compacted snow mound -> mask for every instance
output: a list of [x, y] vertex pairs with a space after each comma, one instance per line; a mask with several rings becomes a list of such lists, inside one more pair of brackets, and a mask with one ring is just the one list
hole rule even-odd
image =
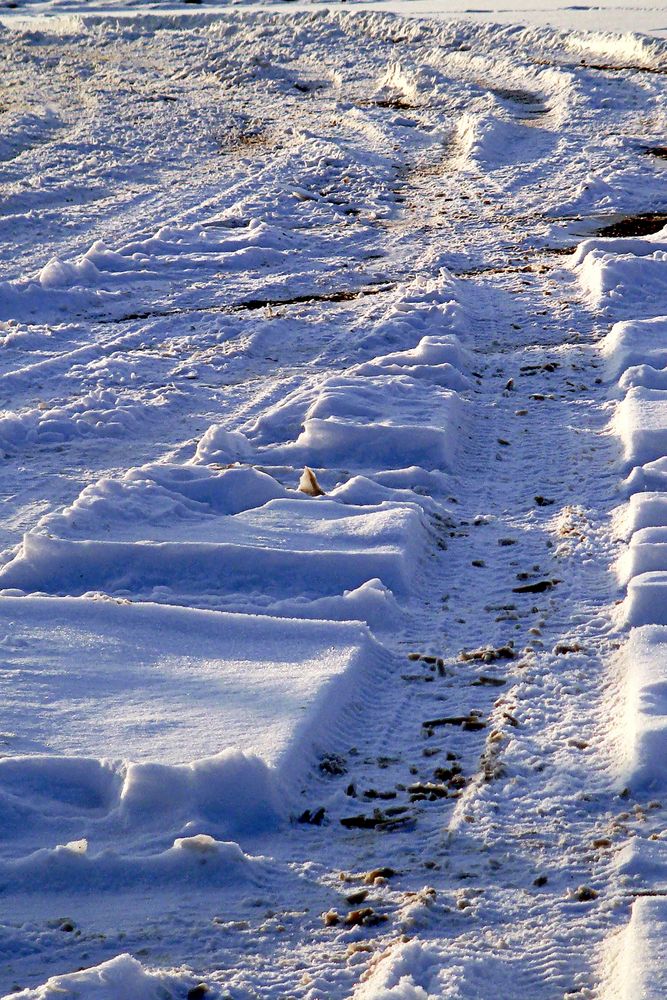
[[[667, 626], [648, 627], [633, 628], [622, 653], [626, 669], [626, 715], [624, 733], [626, 756], [623, 772], [623, 781], [634, 790], [643, 789], [662, 794], [667, 787]], [[667, 593], [667, 576], [662, 594]]]
[[621, 510], [618, 517], [618, 523], [624, 537], [629, 540], [634, 533], [642, 529], [667, 526], [667, 492], [649, 490], [632, 494], [627, 504]]
[[627, 596], [624, 605], [624, 615], [626, 623], [633, 627], [651, 624], [660, 625], [667, 625], [667, 572], [662, 571], [645, 572], [633, 577], [628, 584]]
[[667, 317], [660, 316], [649, 319], [625, 321], [614, 324], [610, 332], [601, 342], [601, 350], [607, 362], [609, 378], [618, 379], [628, 368], [640, 365], [650, 365], [657, 369], [667, 366]]
[[119, 823], [123, 827], [163, 825], [199, 818], [216, 823], [216, 830], [255, 830], [285, 815], [293, 789], [320, 753], [338, 745], [354, 712], [360, 712], [390, 660], [361, 624], [271, 619], [113, 601], [7, 597], [0, 602], [3, 670], [1, 683], [6, 744], [0, 763], [0, 826], [4, 838], [13, 839], [26, 826], [43, 822], [76, 837], [80, 824]]
[[632, 905], [632, 912], [629, 924], [624, 932], [614, 979], [614, 991], [609, 995], [620, 1000], [662, 1000], [667, 994], [667, 899], [645, 897], [635, 899]]
[[[657, 807], [667, 790], [667, 317], [667, 228], [645, 239], [593, 239], [582, 242], [572, 263], [592, 301], [616, 316], [629, 315], [627, 320], [615, 323], [600, 345], [613, 395], [620, 396], [610, 428], [622, 447], [622, 466], [627, 476], [621, 488], [628, 500], [616, 514], [616, 525], [629, 545], [616, 564], [619, 581], [628, 588], [619, 616], [630, 632], [619, 656], [624, 680], [624, 711], [620, 720], [619, 782], [636, 797], [656, 797], [649, 807]], [[621, 1000], [662, 998], [667, 992], [665, 936], [667, 917], [664, 900], [635, 899], [632, 916], [610, 970], [610, 997]], [[617, 872], [625, 884], [652, 891], [664, 882], [664, 865], [656, 865], [652, 844], [646, 846], [638, 835], [615, 859]]]
[[104, 478], [84, 488], [79, 497], [59, 514], [50, 514], [39, 522], [39, 526], [52, 534], [70, 538], [115, 538], [131, 535], [151, 538], [153, 528], [169, 529], [175, 536], [182, 522], [213, 521], [217, 515], [232, 515], [257, 507], [279, 498], [306, 499], [304, 494], [287, 490], [270, 476], [251, 467], [234, 467], [220, 472], [206, 466], [152, 463], [129, 471], [119, 479]]
[[269, 599], [331, 596], [356, 588], [377, 577], [394, 592], [405, 594], [416, 571], [427, 533], [424, 513], [418, 505], [384, 502], [378, 505], [357, 507], [324, 498], [272, 500], [260, 508], [228, 516], [181, 521], [176, 525], [137, 521], [114, 533], [123, 541], [88, 540], [75, 541], [37, 533], [26, 534], [19, 554], [0, 571], [0, 588], [78, 596], [96, 591], [181, 604], [185, 596], [196, 605], [198, 596], [216, 597], [223, 603], [255, 600], [259, 607]]
[[664, 457], [667, 453], [667, 391], [640, 387], [629, 388], [624, 400], [617, 407], [613, 423], [613, 428], [623, 445], [623, 460], [629, 469]]
[[10, 411], [0, 411], [0, 447], [11, 454], [31, 446], [58, 446], [75, 438], [92, 437], [126, 437], [137, 431], [148, 415], [168, 405], [174, 394], [173, 389], [166, 388], [157, 390], [142, 398], [129, 391], [120, 392], [114, 389], [95, 390], [79, 398], [75, 398], [64, 405], [51, 407], [44, 405], [18, 413]]
[[47, 319], [57, 312], [102, 314], [122, 310], [131, 315], [138, 304], [150, 313], [151, 290], [167, 281], [174, 289], [187, 293], [187, 286], [193, 272], [204, 278], [212, 273], [261, 272], [291, 267], [291, 257], [301, 244], [295, 237], [259, 219], [250, 220], [248, 225], [225, 232], [225, 224], [213, 217], [186, 227], [163, 226], [152, 238], [121, 245], [116, 251], [97, 239], [84, 254], [73, 260], [53, 258], [33, 277], [0, 282], [0, 318]]
[[438, 973], [442, 967], [442, 955], [434, 948], [429, 948], [416, 941], [395, 945], [389, 953], [384, 956], [364, 979], [354, 992], [354, 1000], [435, 1000], [443, 995], [441, 991], [442, 982]]
[[169, 987], [173, 984], [174, 977], [161, 973], [152, 974], [145, 971], [139, 962], [126, 953], [97, 966], [83, 971], [50, 977], [42, 986], [10, 994], [19, 1000], [122, 1000], [163, 1000], [174, 995]]
[[667, 456], [648, 463], [641, 467], [636, 467], [625, 480], [622, 485], [623, 494], [629, 497], [637, 493], [667, 491]]
[[10, 894], [30, 894], [44, 891], [78, 893], [102, 892], [115, 893], [123, 891], [142, 893], [148, 889], [165, 888], [184, 883], [191, 889], [200, 884], [207, 889], [243, 883], [249, 886], [262, 884], [268, 865], [261, 859], [246, 855], [236, 843], [219, 841], [208, 835], [201, 834], [176, 839], [172, 847], [157, 854], [123, 855], [109, 849], [96, 854], [90, 852], [86, 838], [52, 848], [44, 848], [19, 859], [0, 862], [0, 875], [4, 892]]
[[312, 418], [306, 420], [303, 431], [293, 444], [264, 453], [273, 463], [286, 462], [302, 464], [323, 468], [332, 463], [352, 468], [368, 468], [371, 454], [377, 469], [399, 469], [415, 464], [429, 470], [453, 470], [459, 427], [458, 420], [462, 405], [458, 397], [451, 396], [444, 426], [403, 424], [383, 422], [358, 423], [345, 420]]
[[358, 376], [399, 375], [421, 380], [450, 389], [461, 391], [471, 387], [470, 379], [463, 375], [461, 370], [465, 367], [469, 360], [458, 339], [453, 334], [438, 337], [430, 336], [422, 338], [417, 346], [410, 350], [394, 352], [357, 365], [351, 371]]
[[645, 239], [631, 238], [607, 238], [585, 240], [579, 247], [573, 259], [572, 266], [576, 269], [580, 282], [594, 304], [615, 309], [632, 310], [633, 316], [656, 315], [655, 302], [664, 302], [667, 297], [667, 228]]

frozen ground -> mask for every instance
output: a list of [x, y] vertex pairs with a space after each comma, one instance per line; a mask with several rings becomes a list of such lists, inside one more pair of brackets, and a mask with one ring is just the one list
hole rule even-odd
[[387, 12], [312, 11], [7, 19], [1, 30], [0, 247], [0, 549], [0, 994], [114, 1000], [285, 998], [379, 1000], [633, 1000], [663, 997], [666, 989], [667, 627], [667, 42], [655, 37], [398, 17]]

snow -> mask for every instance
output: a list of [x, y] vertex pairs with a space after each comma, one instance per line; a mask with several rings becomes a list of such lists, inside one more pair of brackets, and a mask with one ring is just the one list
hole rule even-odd
[[122, 954], [98, 966], [78, 972], [52, 977], [42, 986], [34, 990], [25, 990], [12, 994], [23, 1000], [52, 1000], [66, 995], [76, 1000], [116, 1000], [121, 996], [132, 997], [136, 1000], [162, 1000], [170, 978], [160, 975], [155, 975], [145, 972], [140, 963], [128, 954]]
[[653, 316], [652, 300], [653, 296], [662, 301], [667, 297], [667, 281], [665, 264], [667, 264], [667, 242], [664, 238], [666, 234], [664, 229], [649, 239], [623, 239], [587, 240], [581, 244], [573, 260], [573, 266], [577, 269], [580, 282], [597, 306], [607, 303], [622, 302], [623, 312], [631, 311], [640, 317], [648, 305], [649, 315]]
[[601, 348], [609, 363], [609, 377], [618, 379], [634, 366], [650, 365], [655, 368], [662, 368], [667, 362], [667, 317], [653, 317], [645, 320], [627, 321], [615, 324], [602, 343]]
[[[378, 678], [378, 653], [364, 628], [346, 624], [276, 620], [102, 600], [6, 598], [1, 602], [4, 722], [8, 729], [5, 755], [0, 761], [0, 789], [7, 818], [2, 825], [5, 840], [15, 836], [13, 815], [23, 815], [23, 823], [80, 829], [86, 823], [162, 824], [169, 815], [203, 816], [225, 830], [251, 829], [284, 815], [290, 794], [331, 733], [344, 726], [345, 715]], [[183, 762], [184, 746], [194, 763]]]
[[667, 642], [667, 630], [663, 625], [658, 627], [648, 626], [633, 628], [623, 652], [627, 674], [626, 708], [627, 712], [627, 756], [623, 774], [627, 785], [661, 792], [667, 784], [665, 769], [665, 752], [667, 748]]
[[[264, 507], [217, 520], [207, 517], [178, 523], [179, 541], [175, 541], [173, 525], [154, 525], [137, 520], [130, 529], [137, 541], [72, 541], [35, 533], [26, 534], [19, 554], [0, 571], [0, 587], [6, 590], [78, 595], [98, 591], [124, 597], [130, 594], [146, 599], [196, 600], [206, 595], [222, 603], [247, 600], [253, 608], [253, 594], [260, 603], [262, 594], [278, 599], [292, 597], [327, 597], [355, 588], [377, 577], [398, 594], [407, 590], [426, 534], [421, 512], [416, 506], [383, 504], [378, 507], [354, 507], [327, 500], [294, 501], [273, 499]], [[115, 533], [121, 537], [130, 533], [126, 527]]]
[[[0, 652], [0, 993], [33, 997], [388, 998], [462, 1000], [606, 996], [605, 957], [613, 941], [627, 941], [626, 965], [611, 971], [609, 1000], [662, 981], [661, 910], [643, 909], [642, 894], [663, 888], [666, 603], [667, 599], [667, 230], [665, 226], [665, 45], [662, 12], [608, 3], [594, 10], [508, 8], [466, 12], [392, 4], [191, 6], [116, 0], [102, 6], [77, 0], [24, 0], [2, 13], [3, 94], [0, 111]], [[611, 224], [639, 236], [604, 236]]]
[[624, 446], [623, 460], [630, 469], [663, 458], [667, 450], [667, 392], [663, 390], [633, 386], [628, 389], [624, 399], [617, 408], [615, 420], [618, 435]]
[[633, 903], [629, 925], [623, 936], [623, 950], [619, 961], [618, 982], [618, 995], [621, 1000], [630, 1000], [635, 997], [644, 1000], [658, 1000], [664, 993], [667, 983], [665, 975], [665, 924], [667, 920], [667, 907], [663, 898], [638, 898]]
[[50, 849], [42, 849], [19, 860], [0, 863], [0, 870], [5, 892], [28, 895], [43, 891], [56, 892], [65, 890], [83, 894], [91, 893], [145, 892], [147, 887], [183, 885], [191, 889], [199, 884], [206, 888], [230, 885], [261, 886], [266, 866], [261, 859], [248, 858], [234, 842], [221, 842], [202, 834], [190, 837], [177, 838], [172, 847], [158, 854], [143, 856], [118, 854], [109, 849], [91, 857], [85, 838]]

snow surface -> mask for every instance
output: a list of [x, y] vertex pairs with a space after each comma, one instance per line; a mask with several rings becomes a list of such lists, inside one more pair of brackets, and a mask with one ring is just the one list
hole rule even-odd
[[362, 628], [342, 624], [270, 620], [110, 601], [36, 598], [2, 600], [2, 698], [15, 709], [4, 713], [6, 755], [0, 759], [0, 795], [4, 801], [3, 838], [14, 837], [16, 817], [22, 814], [24, 826], [45, 820], [52, 826], [87, 832], [87, 823], [99, 824], [106, 818], [126, 829], [136, 823], [164, 824], [180, 814], [214, 821], [218, 828], [247, 829], [272, 822], [288, 808], [289, 785], [299, 781], [305, 762], [338, 726], [346, 704], [361, 700], [375, 656], [372, 641]]
[[[667, 239], [664, 11], [640, 7], [528, 11], [476, 11], [461, 20], [396, 16], [384, 6], [171, 10], [165, 4], [37, 2], [2, 11], [0, 128], [0, 460], [4, 463], [0, 495], [0, 992], [7, 996], [109, 998], [496, 1000], [662, 996], [664, 913], [659, 893], [664, 890], [667, 576]], [[614, 223], [630, 236], [599, 233]]]

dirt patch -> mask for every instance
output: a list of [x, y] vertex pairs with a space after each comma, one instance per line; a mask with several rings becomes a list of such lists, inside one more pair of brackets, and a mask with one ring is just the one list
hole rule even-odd
[[403, 97], [395, 96], [396, 97], [383, 98], [370, 102], [378, 107], [386, 109], [405, 110], [416, 110], [419, 106], [411, 103]]
[[628, 71], [661, 75], [667, 75], [667, 68], [634, 64], [623, 65], [588, 63], [583, 59], [579, 66], [592, 70], [612, 72], [624, 72]]
[[667, 223], [667, 213], [641, 213], [621, 219], [616, 222], [600, 228], [595, 231], [595, 236], [608, 237], [640, 237], [654, 234], [662, 229]]
[[643, 152], [645, 155], [649, 155], [657, 158], [667, 160], [667, 146], [657, 146], [653, 147], [644, 147]]

